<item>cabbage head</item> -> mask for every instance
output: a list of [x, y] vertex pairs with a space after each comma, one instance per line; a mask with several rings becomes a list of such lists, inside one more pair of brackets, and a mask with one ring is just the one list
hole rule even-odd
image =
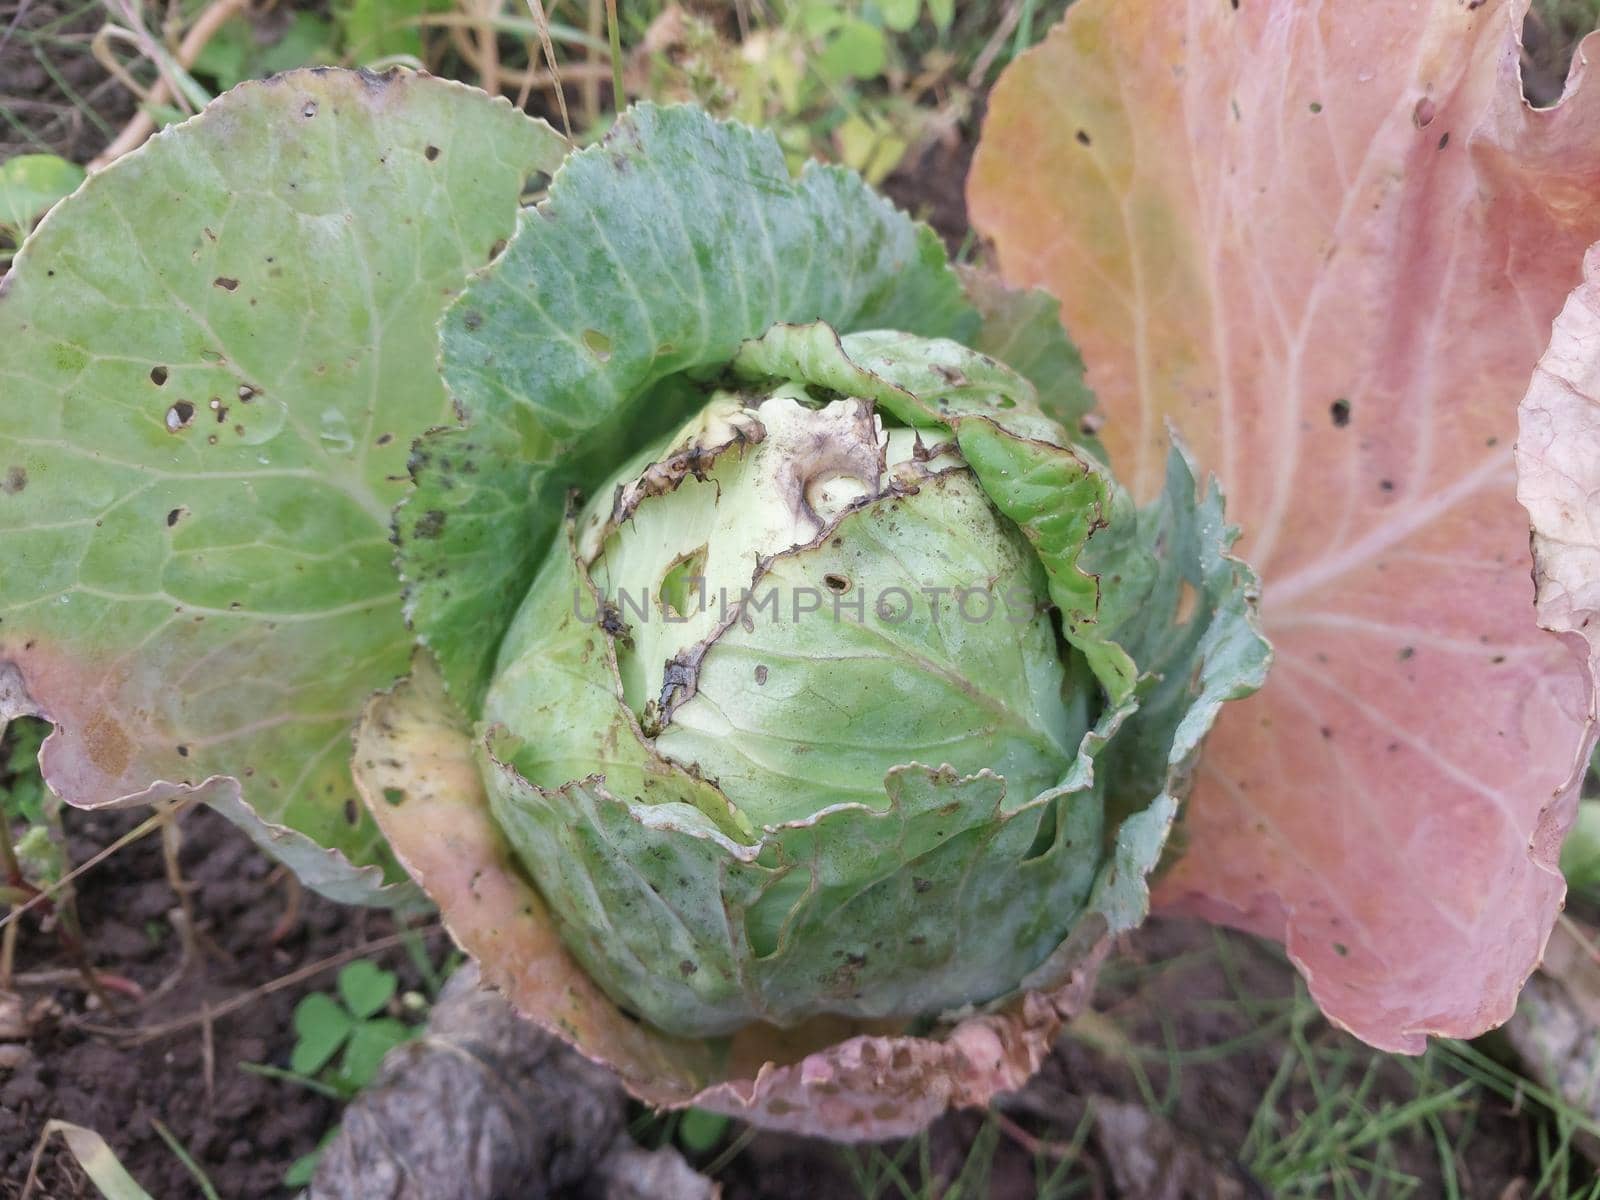
[[627, 114], [602, 144], [569, 156], [506, 250], [445, 314], [442, 366], [464, 423], [421, 439], [397, 529], [411, 621], [471, 721], [492, 814], [580, 964], [620, 1007], [667, 1034], [713, 1038], [759, 1022], [787, 1028], [824, 1014], [905, 1025], [1000, 1001], [1059, 979], [1092, 940], [1137, 923], [1198, 747], [1222, 702], [1258, 687], [1269, 655], [1253, 625], [1254, 577], [1233, 557], [1216, 488], [1199, 495], [1190, 465], [1174, 448], [1162, 492], [1140, 508], [1116, 482], [1087, 426], [1082, 370], [1045, 297], [1007, 294], [952, 269], [939, 242], [845, 172], [812, 166], [792, 180], [773, 140], [691, 110], [641, 107]]

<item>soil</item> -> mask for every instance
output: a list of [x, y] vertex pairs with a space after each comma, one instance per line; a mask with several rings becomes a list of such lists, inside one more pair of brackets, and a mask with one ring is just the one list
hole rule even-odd
[[[158, 834], [114, 854], [86, 876], [78, 896], [88, 956], [100, 971], [130, 979], [147, 993], [110, 1019], [75, 981], [24, 991], [30, 1010], [45, 1000], [47, 1011], [27, 1041], [21, 1065], [0, 1081], [0, 1198], [17, 1197], [44, 1121], [59, 1117], [100, 1131], [135, 1178], [162, 1199], [200, 1195], [193, 1178], [155, 1132], [153, 1120], [164, 1122], [225, 1198], [283, 1195], [281, 1174], [339, 1120], [336, 1101], [241, 1068], [244, 1062], [286, 1067], [293, 1044], [292, 1008], [308, 991], [331, 987], [335, 969], [257, 999], [213, 1021], [209, 1044], [199, 1020], [142, 1044], [101, 1031], [109, 1025], [134, 1030], [190, 1016], [393, 931], [386, 914], [344, 908], [304, 893], [292, 920], [284, 920], [291, 901], [281, 874], [228, 822], [205, 810], [182, 815], [181, 873], [189, 883], [206, 962], [185, 967]], [[1036, 1195], [1037, 1138], [1050, 1148], [1069, 1144], [1088, 1103], [1143, 1102], [1146, 1091], [1164, 1099], [1165, 1124], [1154, 1133], [1199, 1156], [1221, 1177], [1246, 1181], [1245, 1196], [1271, 1194], [1231, 1157], [1244, 1140], [1285, 1050], [1282, 1036], [1266, 1037], [1209, 1065], [1191, 1065], [1171, 1077], [1162, 1061], [1146, 1062], [1144, 1084], [1119, 1058], [1099, 1053], [1082, 1034], [1066, 1038], [1034, 1083], [1001, 1105], [1015, 1131], [994, 1138], [984, 1194], [999, 1200]], [[1225, 935], [1225, 960], [1213, 930], [1187, 922], [1157, 920], [1130, 939], [1106, 975], [1096, 1010], [1139, 1045], [1195, 1051], [1247, 1036], [1261, 1019], [1236, 1001], [1242, 993], [1263, 1010], [1287, 1003], [1296, 988], [1294, 972], [1277, 949], [1242, 936]], [[807, 1139], [760, 1134], [717, 1173], [729, 1200], [779, 1200], [859, 1194], [852, 1163], [899, 1159], [909, 1178], [955, 1179], [985, 1128], [981, 1114], [959, 1112], [937, 1123], [923, 1143], [854, 1151]], [[1495, 1197], [1534, 1170], [1525, 1122], [1511, 1112], [1480, 1109], [1462, 1184], [1466, 1196]], [[80, 861], [138, 823], [139, 814], [67, 814], [74, 859]], [[98, 1195], [58, 1142], [44, 1154], [38, 1195], [59, 1200]], [[18, 970], [25, 975], [70, 966], [58, 939], [30, 921], [19, 948]], [[1128, 1194], [1115, 1186], [1119, 1148], [1094, 1140], [1076, 1167], [1109, 1195]], [[1401, 1165], [1427, 1182], [1439, 1183], [1433, 1147], [1420, 1141]], [[402, 949], [370, 954], [415, 987], [417, 979]], [[1376, 1085], [1401, 1104], [1412, 1094], [1410, 1081], [1396, 1068]], [[1314, 1098], [1292, 1088], [1278, 1107], [1285, 1121], [1310, 1107]], [[1307, 1039], [1339, 1037], [1316, 1022]]]
[[933, 139], [904, 161], [884, 182], [882, 191], [901, 208], [930, 225], [942, 238], [953, 255], [960, 253], [970, 233], [965, 196], [965, 184], [983, 114], [983, 105], [979, 102], [963, 126], [963, 136], [949, 141]]
[[0, 0], [0, 163], [17, 154], [50, 152], [83, 164], [104, 148], [136, 110], [133, 95], [110, 75], [90, 51], [91, 40], [107, 19], [101, 5], [83, 0]]
[[[1304, 1012], [1303, 984], [1278, 945], [1189, 921], [1155, 919], [1131, 936], [1103, 976], [1095, 1001], [1096, 1013], [1112, 1019], [1117, 1034], [1145, 1050], [1142, 1082], [1124, 1059], [1098, 1052], [1089, 1036], [1067, 1037], [1029, 1090], [1038, 1096], [1059, 1100], [1074, 1094], [1143, 1102], [1152, 1095], [1176, 1134], [1236, 1177], [1248, 1177], [1244, 1166], [1231, 1157], [1249, 1141], [1252, 1124], [1292, 1045], [1287, 1027], [1261, 1037], [1275, 1015], [1290, 1012], [1298, 994]], [[1529, 1126], [1524, 1117], [1487, 1099], [1471, 1116], [1475, 1123], [1459, 1168], [1462, 1196], [1492, 1198], [1516, 1194], [1508, 1189], [1535, 1167], [1527, 1142]], [[1370, 1063], [1379, 1065], [1365, 1102], [1368, 1111], [1405, 1104], [1417, 1095], [1416, 1083], [1397, 1062], [1373, 1053], [1317, 1016], [1297, 1032], [1306, 1047], [1323, 1052], [1323, 1088], [1355, 1087]], [[1422, 1126], [1394, 1142], [1397, 1169], [1422, 1181], [1417, 1196], [1445, 1195], [1436, 1145]], [[1296, 1074], [1274, 1108], [1282, 1136], [1320, 1103], [1304, 1072]], [[1354, 1066], [1341, 1085], [1326, 1064], [1348, 1050]], [[1176, 1069], [1165, 1056], [1203, 1054], [1233, 1046], [1210, 1062], [1188, 1060]], [[1443, 1122], [1452, 1140], [1463, 1131], [1453, 1116]], [[1260, 1195], [1273, 1194], [1262, 1180]]]
[[[1156, 1192], [1124, 1178], [1130, 1159], [1149, 1154], [1164, 1166], [1181, 1157], [1193, 1164], [1185, 1187], [1163, 1195], [1264, 1200], [1277, 1190], [1236, 1158], [1291, 1047], [1283, 1030], [1259, 1037], [1268, 1014], [1287, 1010], [1297, 996], [1298, 976], [1277, 946], [1189, 921], [1156, 918], [1125, 940], [1102, 976], [1093, 1018], [1075, 1024], [1028, 1087], [995, 1103], [1011, 1126], [992, 1141], [992, 1159], [977, 1194], [998, 1200], [1037, 1196], [1041, 1154], [1047, 1164], [1070, 1147], [1080, 1126], [1091, 1130], [1086, 1146], [1065, 1178], [1090, 1181], [1090, 1195], [1146, 1198]], [[729, 1200], [791, 1200], [860, 1194], [849, 1162], [872, 1154], [819, 1142], [761, 1134], [718, 1177]], [[1527, 1194], [1538, 1174], [1529, 1115], [1488, 1100], [1471, 1114], [1446, 1112], [1441, 1123], [1452, 1142], [1468, 1131], [1456, 1181], [1460, 1196], [1490, 1200]], [[956, 1180], [985, 1131], [982, 1113], [952, 1113], [929, 1129], [925, 1172], [920, 1164], [922, 1144], [882, 1146], [881, 1155], [897, 1160], [914, 1186]], [[1381, 1063], [1364, 1099], [1369, 1112], [1413, 1100], [1417, 1085], [1400, 1066], [1371, 1054], [1318, 1018], [1298, 1031], [1307, 1046], [1357, 1055], [1352, 1086], [1371, 1062]], [[1425, 1127], [1392, 1142], [1394, 1171], [1419, 1181], [1408, 1196], [1446, 1195], [1437, 1149]], [[1302, 1074], [1285, 1089], [1275, 1107], [1280, 1138], [1319, 1104], [1317, 1095]], [[1121, 1054], [1101, 1052], [1096, 1041], [1108, 1035], [1140, 1049], [1138, 1071]], [[1133, 1110], [1142, 1118], [1133, 1135], [1103, 1119], [1108, 1110]], [[1179, 1070], [1170, 1069], [1168, 1055], [1185, 1060]]]
[[[339, 1104], [298, 1086], [242, 1070], [243, 1062], [286, 1067], [295, 1039], [291, 1012], [306, 992], [333, 986], [334, 967], [211, 1021], [209, 1037], [200, 1014], [294, 971], [394, 931], [388, 915], [343, 907], [306, 893], [295, 904], [291, 884], [241, 833], [208, 809], [182, 814], [181, 872], [189, 884], [204, 961], [185, 964], [176, 895], [167, 882], [159, 833], [114, 853], [81, 880], [77, 906], [89, 959], [97, 970], [133, 981], [145, 994], [142, 1001], [109, 991], [120, 1011], [108, 1015], [78, 980], [58, 936], [25, 919], [17, 959], [18, 978], [55, 971], [67, 981], [52, 987], [19, 987], [29, 1011], [40, 1013], [15, 1070], [0, 1074], [0, 1198], [18, 1197], [44, 1121], [58, 1117], [99, 1131], [146, 1190], [163, 1200], [201, 1194], [194, 1180], [157, 1134], [153, 1122], [162, 1121], [226, 1198], [279, 1195], [282, 1172], [338, 1121]], [[73, 860], [80, 862], [140, 822], [144, 813], [66, 814]], [[37, 1195], [59, 1199], [97, 1196], [59, 1140], [45, 1153]], [[368, 955], [415, 986], [416, 978], [402, 947]], [[195, 1018], [180, 1029], [144, 1042], [100, 1030], [113, 1027], [130, 1032], [183, 1019]]]

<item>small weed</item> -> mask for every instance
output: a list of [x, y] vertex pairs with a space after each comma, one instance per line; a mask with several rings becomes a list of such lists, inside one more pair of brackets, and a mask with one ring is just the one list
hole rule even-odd
[[716, 1148], [727, 1135], [732, 1120], [723, 1115], [696, 1108], [689, 1108], [679, 1116], [676, 1133], [677, 1141], [691, 1154], [704, 1155]]
[[1600, 24], [1600, 0], [1533, 0], [1524, 22], [1522, 67], [1524, 91], [1536, 105], [1553, 104], [1560, 96], [1578, 43]]
[[[992, 1186], [997, 1152], [1010, 1124], [1002, 1115], [992, 1111], [978, 1128], [953, 1176], [942, 1177], [936, 1166], [932, 1138], [926, 1132], [892, 1147], [841, 1148], [839, 1153], [862, 1200], [985, 1200], [994, 1194]], [[1029, 1194], [1039, 1200], [1062, 1200], [1099, 1194], [1094, 1176], [1084, 1168], [1081, 1156], [1090, 1129], [1087, 1117], [1060, 1143], [1033, 1143], [1033, 1188]]]
[[13, 722], [8, 731], [0, 725], [0, 819], [7, 824], [0, 837], [9, 847], [0, 847], [0, 856], [16, 876], [3, 882], [22, 893], [50, 887], [60, 881], [65, 871], [65, 840], [60, 825], [60, 802], [46, 789], [37, 764], [38, 751], [49, 728], [46, 722], [24, 719]]
[[291, 1054], [290, 1069], [293, 1074], [322, 1081], [347, 1098], [371, 1081], [387, 1051], [416, 1034], [416, 1028], [383, 1014], [396, 995], [398, 983], [396, 975], [363, 958], [345, 965], [337, 976], [337, 996], [318, 991], [305, 996], [295, 1008], [293, 1019], [297, 1040]]
[[426, 1004], [407, 1004], [398, 996], [398, 977], [365, 958], [344, 965], [338, 973], [335, 992], [311, 992], [298, 1002], [292, 1017], [296, 1038], [287, 1070], [266, 1064], [250, 1063], [240, 1065], [251, 1072], [293, 1083], [332, 1098], [347, 1100], [374, 1079], [385, 1053], [420, 1032], [420, 1028], [387, 1014], [391, 1011], [426, 1012]]
[[339, 1130], [339, 1126], [335, 1125], [327, 1130], [314, 1149], [296, 1159], [287, 1169], [282, 1178], [283, 1187], [293, 1189], [306, 1188], [311, 1182], [322, 1155]]
[[218, 1193], [207, 1175], [186, 1148], [170, 1130], [161, 1121], [152, 1119], [152, 1125], [158, 1135], [193, 1178], [200, 1190], [205, 1200], [220, 1200]]
[[[260, 1063], [240, 1063], [242, 1070], [293, 1084], [335, 1100], [347, 1101], [374, 1079], [387, 1051], [422, 1033], [422, 1024], [410, 1024], [391, 1014], [400, 1013], [421, 1022], [430, 1008], [429, 999], [415, 992], [399, 993], [397, 975], [364, 958], [344, 964], [337, 975], [334, 992], [310, 992], [297, 1003], [292, 1019], [296, 1037], [288, 1070]], [[453, 957], [441, 968], [428, 957], [421, 932], [405, 931], [397, 935], [415, 961], [433, 998], [454, 965]], [[297, 1189], [308, 1184], [324, 1149], [339, 1130], [336, 1124], [325, 1132], [315, 1149], [295, 1160], [285, 1171], [283, 1186]]]
[[9, 728], [0, 727], [0, 811], [9, 821], [30, 825], [43, 824], [48, 793], [37, 767], [37, 756], [49, 726], [43, 721], [20, 719], [13, 722]]

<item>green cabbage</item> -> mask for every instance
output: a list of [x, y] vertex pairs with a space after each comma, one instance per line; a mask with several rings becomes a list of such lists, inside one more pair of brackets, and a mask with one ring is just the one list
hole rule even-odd
[[812, 167], [792, 182], [771, 140], [687, 109], [635, 108], [602, 145], [569, 157], [501, 260], [469, 288], [444, 321], [444, 372], [467, 421], [418, 444], [415, 493], [399, 520], [411, 619], [475, 722], [491, 809], [579, 962], [620, 1006], [670, 1034], [717, 1037], [757, 1021], [790, 1027], [818, 1014], [902, 1020], [937, 1016], [1052, 984], [1098, 934], [1138, 922], [1194, 751], [1222, 701], [1258, 686], [1269, 654], [1252, 625], [1254, 577], [1232, 557], [1216, 489], [1201, 497], [1182, 453], [1173, 451], [1165, 493], [1142, 510], [1120, 489], [1079, 425], [1082, 379], [1047, 306], [970, 307], [936, 242], [845, 173]]

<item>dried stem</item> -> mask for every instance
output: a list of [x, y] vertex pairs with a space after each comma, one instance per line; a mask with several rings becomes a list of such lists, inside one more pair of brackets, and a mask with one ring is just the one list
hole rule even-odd
[[[189, 28], [178, 48], [175, 57], [178, 64], [186, 71], [193, 65], [207, 44], [228, 21], [247, 7], [248, 0], [213, 0]], [[93, 172], [103, 168], [143, 143], [155, 129], [155, 121], [146, 111], [140, 110], [128, 123], [108, 147], [89, 164], [88, 169]], [[173, 94], [164, 72], [145, 98], [147, 106], [163, 103]]]
[[[3, 868], [8, 889], [20, 893], [24, 882], [12, 842], [9, 817], [0, 812], [0, 868]], [[13, 919], [20, 911], [21, 905], [13, 900], [12, 913], [0, 939], [0, 992], [11, 991], [17, 933], [18, 927]]]
[[365, 957], [402, 944], [408, 937], [427, 936], [443, 931], [443, 925], [437, 922], [419, 928], [406, 930], [367, 942], [309, 964], [270, 982], [232, 997], [218, 1005], [206, 1007], [204, 1011], [157, 1024], [134, 1029], [83, 1023], [76, 1026], [88, 1032], [126, 1039], [129, 1045], [140, 1045], [196, 1025], [219, 1019], [243, 1008], [265, 996], [298, 984], [321, 973], [357, 958]]
[[[600, 79], [589, 73], [581, 82], [581, 94], [586, 124], [591, 127], [597, 122], [600, 110]], [[597, 39], [604, 32], [602, 24], [606, 15], [602, 0], [588, 0], [587, 11], [587, 31], [591, 37]], [[593, 45], [584, 46], [584, 56], [586, 64], [593, 65], [597, 62], [597, 53]]]
[[[28, 911], [48, 905], [55, 893], [67, 887], [77, 878], [129, 844], [160, 828], [161, 818], [158, 814], [147, 819], [78, 866], [69, 871], [60, 879], [41, 889], [35, 889], [35, 894], [27, 902], [16, 907], [0, 921], [0, 928], [9, 927]], [[180, 808], [192, 803], [194, 798], [190, 796], [176, 802]]]
[[285, 905], [284, 910], [268, 935], [269, 944], [278, 945], [290, 934], [298, 921], [304, 890], [297, 876], [280, 863], [268, 880], [269, 885], [281, 881], [285, 892]]
[[624, 67], [620, 36], [620, 26], [616, 0], [606, 0], [608, 32], [611, 58], [613, 92], [612, 103], [613, 109], [620, 112], [627, 102], [624, 79]]
[[496, 29], [492, 19], [498, 15], [501, 0], [477, 0], [479, 23], [475, 31], [478, 50], [477, 65], [480, 86], [492, 95], [500, 96], [503, 86]]
[[541, 0], [527, 0], [528, 7], [537, 27], [549, 71], [555, 80], [555, 93], [561, 117], [564, 135], [570, 144], [574, 141], [564, 89], [561, 85], [561, 72], [556, 59], [554, 47], [550, 34], [548, 20]]
[[1010, 0], [992, 35], [978, 55], [968, 76], [968, 86], [976, 90], [981, 88], [990, 68], [1004, 46], [1014, 33], [1022, 14], [1021, 0]]

